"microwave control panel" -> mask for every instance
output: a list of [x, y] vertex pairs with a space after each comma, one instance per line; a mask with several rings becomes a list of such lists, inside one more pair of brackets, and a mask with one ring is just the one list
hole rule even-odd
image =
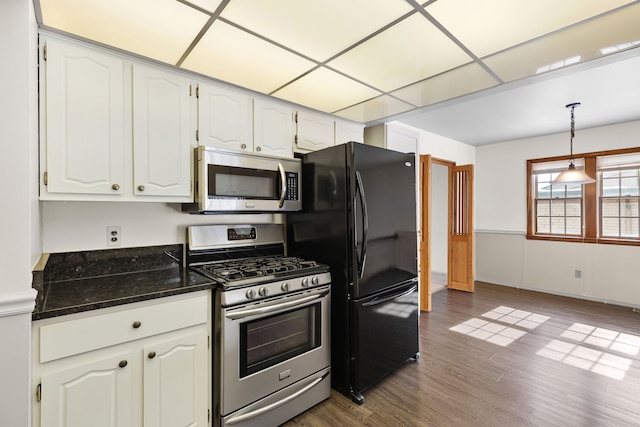
[[299, 181], [298, 174], [293, 172], [286, 172], [287, 185], [287, 189], [286, 200], [295, 200], [295, 201], [299, 200], [299, 196], [298, 192], [299, 186]]

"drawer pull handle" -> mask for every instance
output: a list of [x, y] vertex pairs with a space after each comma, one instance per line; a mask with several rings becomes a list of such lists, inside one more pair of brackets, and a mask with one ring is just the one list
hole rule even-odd
[[137, 187], [140, 192], [141, 190], [141, 192], [145, 190], [145, 186], [144, 185], [140, 185]]
[[156, 354], [156, 352], [155, 351], [151, 351], [148, 355], [148, 358], [151, 359], [155, 358]]
[[119, 185], [117, 184], [113, 184], [112, 187], [113, 190], [115, 191], [119, 190]]
[[122, 368], [126, 367], [128, 363], [127, 360], [123, 360], [119, 362], [119, 367]]
[[132, 325], [135, 329], [139, 328], [141, 326], [141, 322], [139, 321], [134, 321]]

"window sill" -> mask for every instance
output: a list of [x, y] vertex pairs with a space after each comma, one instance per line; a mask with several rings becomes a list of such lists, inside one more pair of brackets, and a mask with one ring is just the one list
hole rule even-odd
[[640, 246], [640, 239], [627, 239], [605, 238], [601, 238], [599, 239], [591, 237], [586, 237], [576, 236], [577, 237], [568, 236], [535, 235], [527, 234], [526, 237], [529, 240], [555, 241], [560, 242], [584, 243], [599, 244], [610, 244], [628, 246]]

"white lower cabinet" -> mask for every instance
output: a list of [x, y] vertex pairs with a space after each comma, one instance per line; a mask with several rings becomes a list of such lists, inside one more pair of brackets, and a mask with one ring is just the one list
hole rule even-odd
[[[174, 301], [153, 304], [137, 303], [133, 307], [112, 312], [108, 309], [96, 310], [96, 314], [63, 316], [59, 318], [33, 322], [33, 384], [34, 388], [33, 427], [130, 427], [203, 427], [209, 425], [211, 361], [209, 347], [208, 294], [193, 298], [180, 298]], [[85, 343], [78, 346], [64, 344], [76, 340]]]

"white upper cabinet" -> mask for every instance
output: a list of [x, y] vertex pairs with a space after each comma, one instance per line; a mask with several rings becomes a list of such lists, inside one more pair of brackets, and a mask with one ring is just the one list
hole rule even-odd
[[364, 141], [364, 125], [359, 123], [352, 122], [344, 120], [335, 120], [335, 145], [341, 144], [352, 141], [363, 143]]
[[191, 194], [191, 166], [192, 162], [190, 121], [191, 117], [190, 81], [184, 76], [150, 67], [133, 64], [133, 164], [134, 174], [133, 191], [136, 196], [172, 196], [189, 198]]
[[335, 145], [335, 138], [334, 121], [332, 116], [325, 115], [309, 111], [302, 110], [297, 112], [297, 121], [296, 148], [302, 151], [313, 151]]
[[113, 195], [123, 195], [125, 182], [125, 164], [124, 62], [119, 58], [52, 39], [46, 41], [46, 52], [41, 48], [44, 61], [40, 68], [41, 96], [41, 175], [42, 195], [63, 193]]
[[250, 96], [242, 92], [225, 88], [221, 86], [201, 82], [198, 86], [198, 139], [200, 145], [233, 150], [253, 152], [252, 120], [252, 100]]
[[90, 47], [78, 42], [64, 40], [58, 37], [41, 35], [40, 98], [40, 173], [40, 199], [49, 200], [190, 202], [193, 198], [192, 184], [193, 156], [192, 148], [195, 144], [195, 130], [191, 124], [195, 109], [195, 96], [190, 96], [189, 79], [182, 74], [144, 65], [98, 48]]
[[418, 131], [391, 124], [381, 124], [364, 129], [365, 144], [373, 145], [397, 151], [408, 153], [418, 153], [420, 135]]
[[293, 146], [295, 137], [294, 110], [285, 104], [270, 101], [263, 99], [255, 98], [253, 101], [254, 123], [253, 121], [254, 147], [254, 152], [264, 154], [292, 158], [293, 156]]

